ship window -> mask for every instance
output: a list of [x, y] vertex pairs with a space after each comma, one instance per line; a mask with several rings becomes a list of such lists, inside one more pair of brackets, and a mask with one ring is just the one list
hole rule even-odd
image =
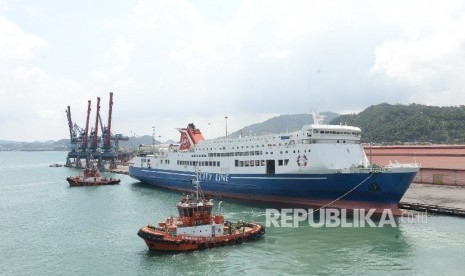
[[255, 160], [255, 166], [260, 166], [260, 161], [259, 160]]
[[259, 165], [264, 166], [265, 166], [265, 160], [261, 160], [260, 162], [262, 163]]
[[284, 165], [287, 166], [289, 162], [289, 159], [284, 159]]
[[249, 161], [247, 160], [245, 161], [244, 162], [246, 167], [250, 166], [249, 165]]
[[254, 160], [251, 160], [250, 162], [250, 166], [253, 167], [254, 165]]
[[209, 161], [208, 164], [208, 166], [213, 166], [211, 161]]
[[242, 167], [244, 166], [244, 162], [243, 161], [239, 161], [239, 166]]

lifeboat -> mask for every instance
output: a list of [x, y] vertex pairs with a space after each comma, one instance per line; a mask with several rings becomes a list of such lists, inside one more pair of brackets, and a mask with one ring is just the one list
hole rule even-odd
[[88, 168], [84, 169], [83, 174], [83, 175], [71, 177], [66, 178], [66, 179], [71, 187], [84, 186], [91, 186], [110, 185], [120, 184], [120, 179], [113, 178], [101, 177], [99, 172], [97, 168], [93, 167], [92, 168]]
[[[150, 224], [141, 228], [138, 232], [138, 236], [142, 238], [150, 250], [162, 251], [181, 252], [199, 250], [204, 250], [208, 248], [238, 244], [248, 241], [259, 239], [265, 235], [265, 230], [264, 226], [258, 223], [241, 221], [235, 222], [225, 221], [223, 216], [219, 212], [216, 214], [212, 214], [213, 205], [212, 200], [206, 200], [200, 189], [200, 183], [197, 179], [193, 181], [195, 189], [195, 193], [181, 197], [177, 205], [178, 212], [179, 214], [177, 218], [170, 217], [160, 223], [156, 226]], [[217, 210], [221, 209], [221, 201]]]

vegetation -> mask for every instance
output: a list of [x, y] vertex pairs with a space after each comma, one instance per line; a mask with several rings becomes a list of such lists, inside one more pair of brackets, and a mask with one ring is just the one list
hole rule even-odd
[[450, 144], [465, 143], [465, 106], [451, 107], [442, 107], [421, 105], [417, 104], [405, 105], [398, 104], [394, 105], [384, 103], [369, 107], [359, 114], [342, 115], [332, 120], [330, 124], [345, 124], [362, 128], [362, 142], [386, 143], [390, 144], [409, 143], [423, 143]]
[[[294, 114], [290, 115], [281, 115], [267, 120], [263, 122], [247, 126], [238, 131], [229, 134], [229, 137], [237, 137], [241, 135], [246, 136], [253, 135], [251, 136], [259, 135], [274, 134], [278, 133], [293, 132], [301, 129], [303, 125], [312, 124], [313, 120], [311, 114]], [[322, 112], [321, 115], [323, 115], [326, 123], [340, 115], [332, 112]]]

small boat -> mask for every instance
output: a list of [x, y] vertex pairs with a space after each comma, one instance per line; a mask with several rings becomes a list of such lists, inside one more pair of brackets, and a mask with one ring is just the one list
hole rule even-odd
[[52, 164], [50, 164], [49, 167], [62, 167], [63, 165], [56, 163]]
[[93, 167], [91, 168], [85, 168], [83, 172], [83, 175], [71, 177], [66, 178], [66, 179], [71, 187], [82, 186], [91, 186], [110, 185], [120, 184], [120, 179], [114, 178], [101, 177], [99, 172], [97, 168]]
[[214, 247], [239, 244], [245, 241], [260, 239], [265, 233], [265, 227], [259, 223], [238, 221], [234, 223], [224, 220], [224, 218], [220, 213], [221, 201], [218, 206], [218, 213], [212, 215], [213, 204], [211, 199], [207, 201], [200, 189], [200, 183], [197, 178], [193, 183], [196, 191], [190, 195], [182, 196], [177, 205], [179, 216], [176, 218], [170, 217], [156, 226], [150, 225], [140, 228], [138, 235], [143, 239], [150, 250], [178, 252], [201, 250]]

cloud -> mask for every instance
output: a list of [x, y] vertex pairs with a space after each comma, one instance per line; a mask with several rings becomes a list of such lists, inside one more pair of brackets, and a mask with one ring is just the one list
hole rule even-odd
[[116, 81], [121, 82], [120, 77], [122, 73], [124, 73], [128, 65], [133, 47], [133, 45], [126, 40], [123, 36], [119, 36], [116, 40], [115, 44], [106, 52], [104, 62], [105, 60], [105, 69], [98, 69], [93, 72], [93, 77], [99, 80], [106, 81], [113, 77]]
[[274, 51], [269, 51], [262, 53], [257, 56], [260, 58], [271, 58], [280, 59], [285, 58], [291, 55], [293, 53], [290, 51], [284, 51], [272, 50]]
[[[110, 91], [115, 92], [114, 125], [122, 132], [150, 133], [153, 125], [167, 138], [177, 139], [177, 132], [171, 129], [193, 122], [206, 129], [208, 121], [218, 127], [217, 133], [212, 126], [212, 136], [223, 134], [224, 116], [229, 116], [228, 129], [232, 131], [275, 115], [306, 112], [312, 108], [322, 111], [360, 111], [370, 105], [382, 102], [451, 105], [464, 102], [465, 81], [461, 75], [464, 62], [464, 29], [457, 26], [465, 26], [463, 1], [448, 1], [440, 4], [427, 1], [393, 1], [383, 2], [361, 1], [240, 1], [210, 6], [202, 2], [177, 0], [161, 1], [140, 0], [133, 6], [128, 1], [111, 7], [85, 2], [74, 9], [64, 9], [64, 5], [55, 7], [57, 14], [46, 3], [36, 4], [34, 11], [40, 11], [40, 21], [30, 16], [29, 11], [22, 9], [23, 15], [8, 19], [0, 16], [0, 36], [8, 39], [0, 39], [0, 94], [4, 96], [16, 90], [19, 96], [13, 101], [28, 101], [29, 106], [16, 108], [0, 103], [0, 112], [4, 108], [20, 120], [42, 118], [61, 126], [46, 133], [66, 133], [63, 110], [70, 104], [78, 123], [82, 124], [87, 101]], [[74, 24], [72, 29], [56, 27], [64, 18]], [[34, 33], [28, 33], [26, 26], [33, 26]], [[95, 7], [90, 14], [85, 13], [91, 5]], [[49, 51], [48, 44], [53, 45], [53, 51]], [[31, 120], [32, 124], [38, 124], [38, 120]]]
[[0, 59], [32, 59], [35, 55], [36, 51], [47, 46], [47, 42], [43, 39], [35, 35], [29, 34], [24, 32], [21, 28], [4, 17], [0, 16]]
[[6, 11], [11, 9], [10, 5], [9, 5], [7, 0], [0, 0], [0, 10], [2, 10]]
[[[429, 3], [411, 8], [416, 10], [411, 17], [407, 17], [402, 21], [406, 24], [403, 35], [395, 39], [389, 39], [375, 49], [375, 62], [370, 72], [375, 75], [385, 75], [389, 80], [411, 87], [411, 92], [410, 100], [415, 102], [436, 105], [453, 105], [465, 99], [462, 95], [465, 88], [465, 82], [460, 75], [463, 70], [463, 64], [465, 64], [465, 29], [456, 27], [465, 25], [465, 5], [452, 1], [439, 6]], [[386, 14], [390, 14], [391, 8]]]

